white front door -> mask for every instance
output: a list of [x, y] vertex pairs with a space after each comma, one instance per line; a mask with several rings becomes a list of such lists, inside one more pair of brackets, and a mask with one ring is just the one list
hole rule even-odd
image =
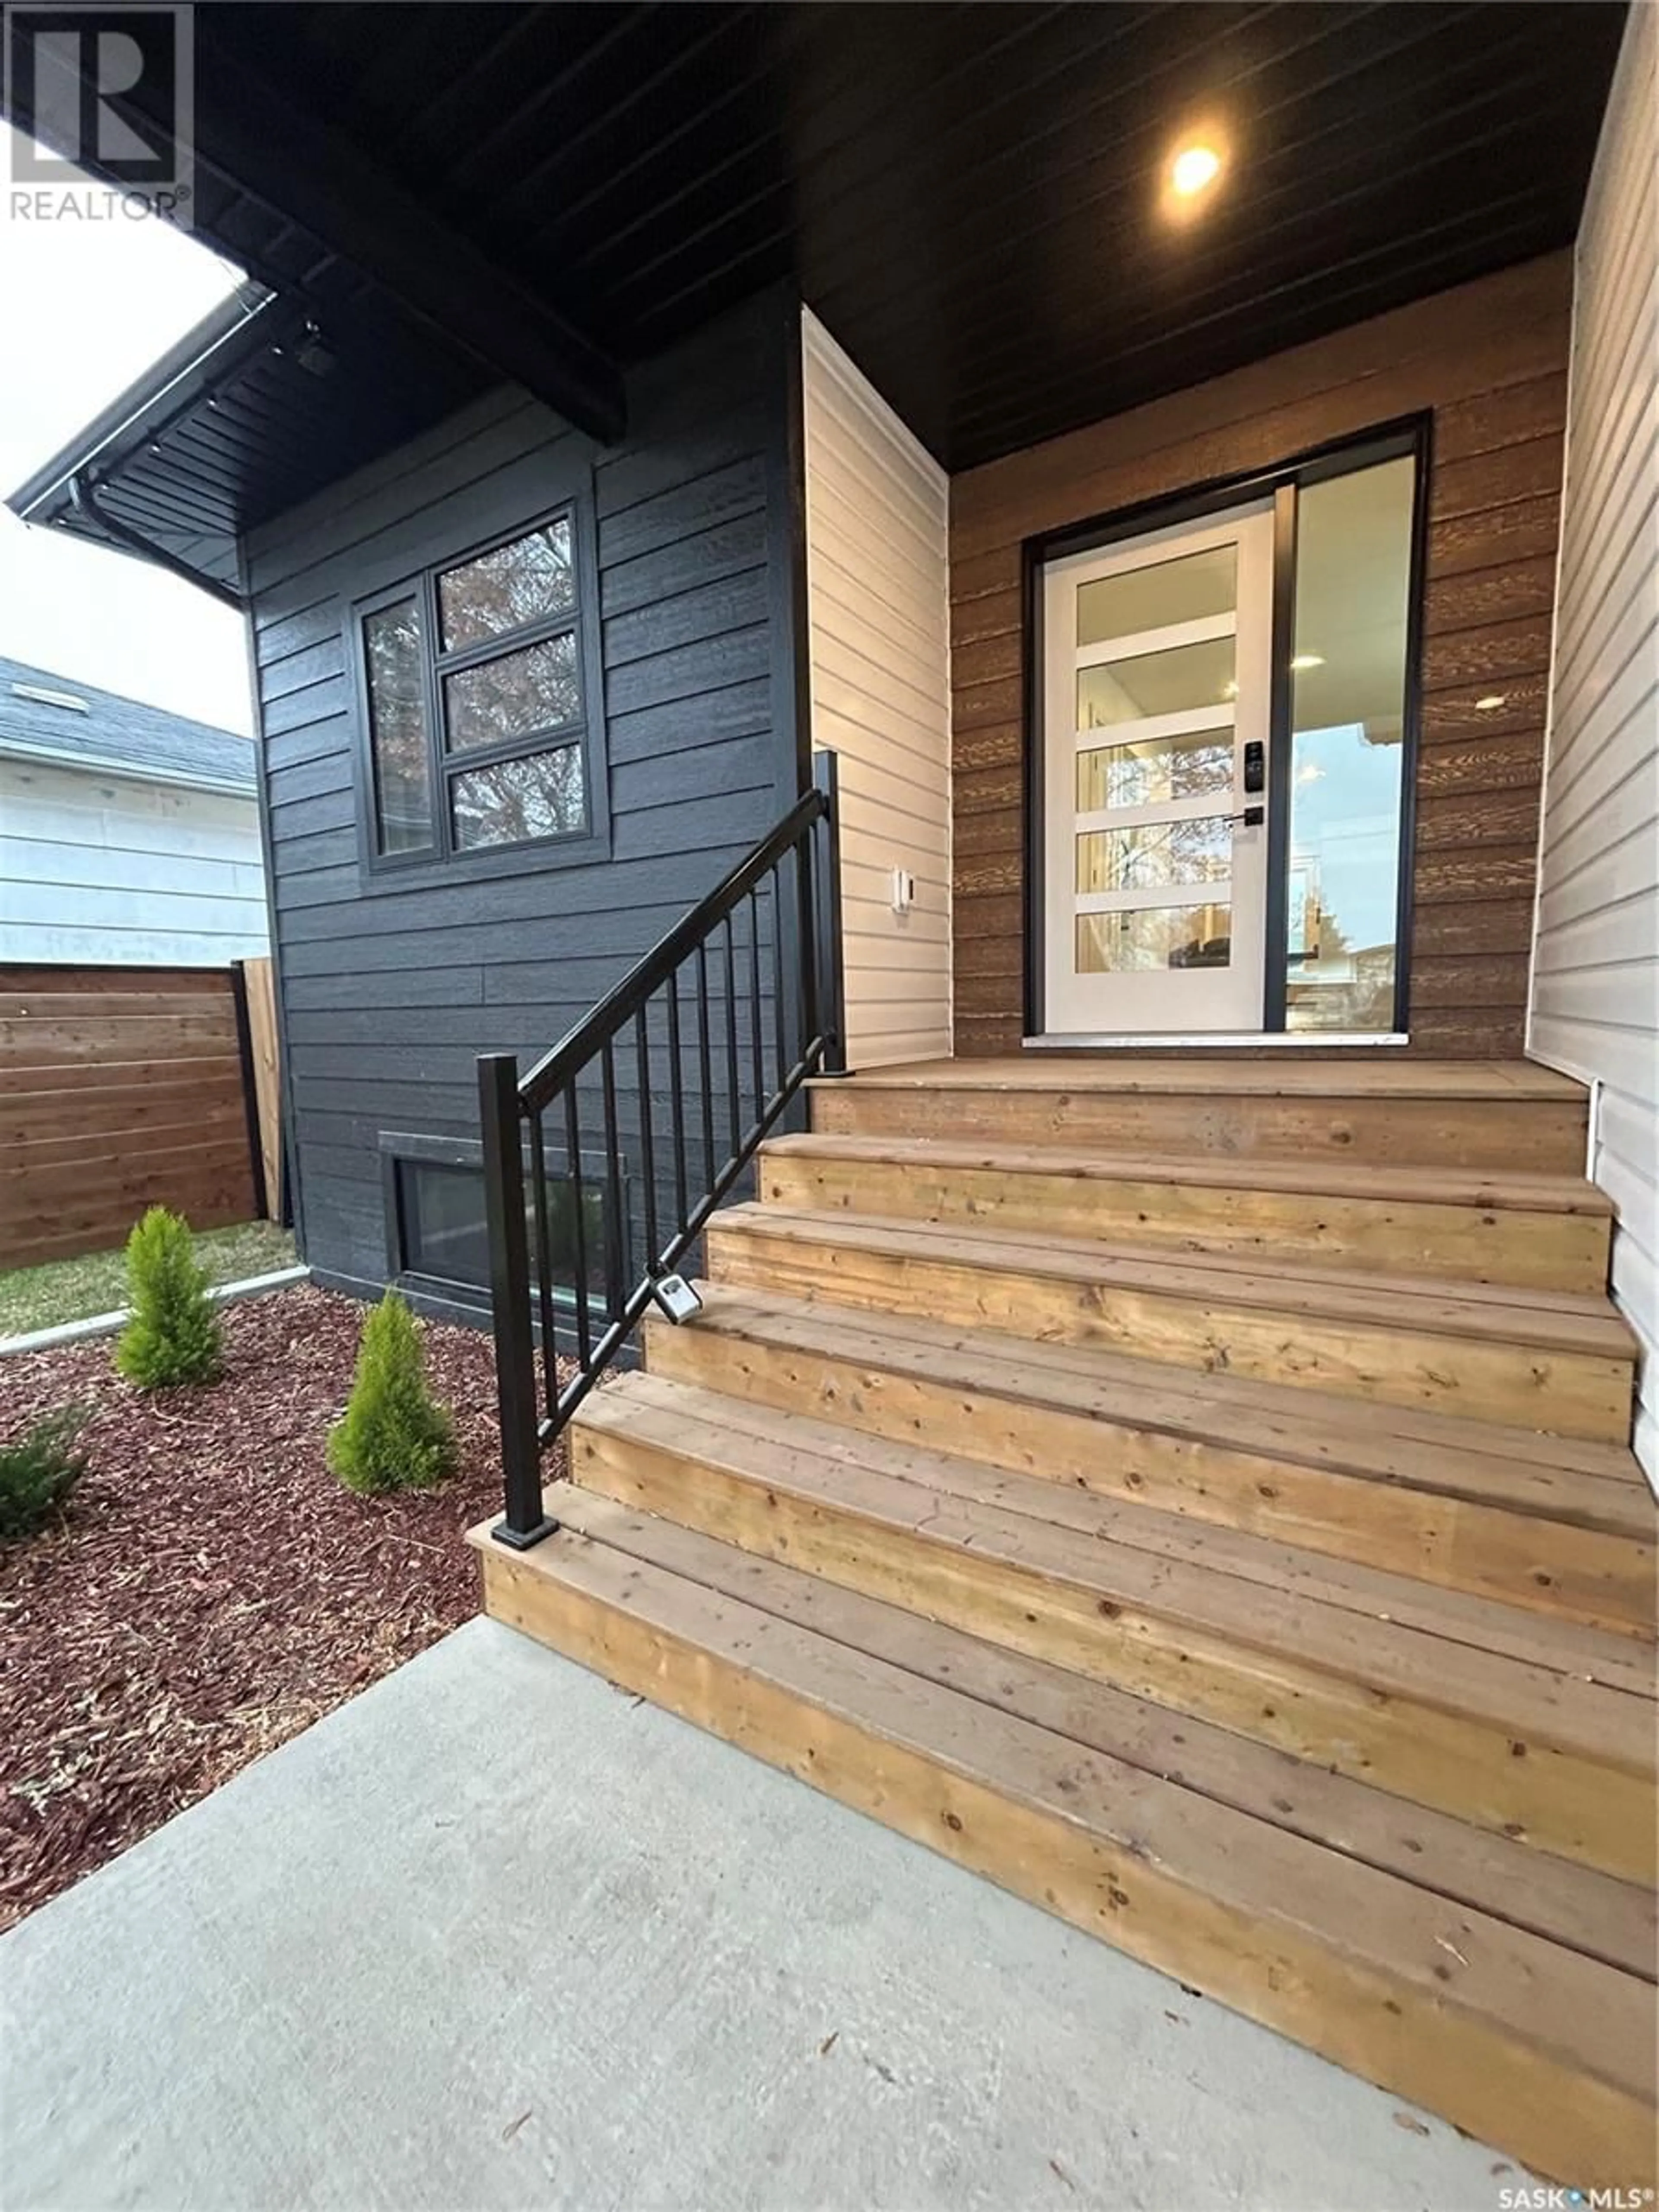
[[1272, 504], [1261, 502], [1195, 528], [1183, 526], [1047, 564], [1044, 574], [1046, 1033], [1097, 1036], [1256, 1031], [1262, 1025], [1273, 571]]

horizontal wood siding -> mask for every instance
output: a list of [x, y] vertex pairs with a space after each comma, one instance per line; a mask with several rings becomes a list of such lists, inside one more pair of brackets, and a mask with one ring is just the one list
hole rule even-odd
[[202, 1230], [252, 1219], [257, 1212], [231, 970], [0, 965], [0, 1267], [18, 1267], [118, 1247], [147, 1206], [165, 1204]]
[[[1270, 468], [1319, 445], [1425, 409], [1435, 417], [1413, 928], [1412, 1048], [1436, 1055], [1518, 1056], [1522, 1052], [1559, 494], [1571, 275], [1568, 256], [1558, 254], [1466, 286], [953, 478], [951, 490], [956, 1050], [967, 1054], [1017, 1049], [1023, 1031], [1025, 662], [1021, 601], [1023, 541], [1215, 479]], [[1476, 701], [1496, 693], [1502, 708], [1477, 712]]]
[[[792, 529], [787, 454], [786, 320], [776, 301], [762, 301], [629, 377], [627, 439], [602, 452], [522, 393], [504, 388], [255, 538], [248, 545], [289, 1120], [304, 1255], [324, 1274], [370, 1285], [385, 1280], [386, 1256], [381, 1133], [477, 1136], [477, 1055], [513, 1050], [527, 1064], [557, 1040], [785, 812], [797, 789], [793, 659], [784, 574]], [[357, 854], [354, 696], [346, 611], [353, 598], [530, 519], [586, 483], [597, 514], [603, 665], [600, 672], [612, 853], [580, 866], [551, 866], [532, 855], [517, 872], [404, 890], [363, 877]], [[640, 1119], [630, 1062], [623, 1059], [622, 1122], [629, 1143]], [[597, 1114], [585, 1124], [584, 1149], [599, 1147]]]
[[[839, 755], [848, 1059], [857, 1068], [949, 1053], [951, 1042], [949, 672], [947, 587], [948, 478], [811, 314], [804, 316], [805, 454], [813, 743]], [[898, 868], [915, 878], [915, 904], [896, 912], [891, 889]]]
[[267, 942], [267, 911], [256, 800], [46, 763], [0, 760], [0, 962], [225, 966], [234, 959], [264, 952]]
[[1593, 1171], [1619, 1209], [1612, 1258], [1613, 1291], [1644, 1346], [1636, 1449], [1659, 1488], [1659, 18], [1650, 4], [1632, 8], [1577, 250], [1560, 577], [1533, 969], [1529, 1049], [1552, 1065], [1602, 1083]]

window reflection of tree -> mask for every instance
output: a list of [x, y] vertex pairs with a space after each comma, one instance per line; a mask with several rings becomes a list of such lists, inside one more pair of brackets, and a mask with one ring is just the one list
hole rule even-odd
[[448, 744], [452, 753], [472, 750], [571, 720], [580, 713], [580, 702], [574, 636], [567, 635], [489, 660], [446, 678]]
[[440, 576], [438, 587], [444, 650], [455, 651], [571, 610], [575, 603], [570, 523], [562, 518]]
[[[583, 830], [587, 822], [583, 751], [572, 726], [583, 718], [584, 699], [576, 632], [573, 527], [566, 515], [435, 576], [441, 746], [457, 764], [445, 795], [452, 842], [457, 850], [521, 842]], [[428, 648], [419, 594], [410, 595], [364, 616], [362, 627], [380, 851], [407, 854], [434, 844], [428, 710]], [[465, 755], [515, 745], [522, 748], [510, 758], [464, 768]], [[459, 669], [449, 664], [463, 653], [473, 657]]]
[[430, 835], [430, 803], [422, 678], [422, 651], [417, 604], [412, 598], [368, 616], [364, 623], [372, 739], [374, 747], [382, 850], [405, 851], [427, 844]]
[[454, 777], [452, 787], [455, 843], [463, 849], [516, 842], [581, 830], [585, 817], [585, 793], [580, 746], [570, 744], [556, 751], [519, 757], [467, 771]]

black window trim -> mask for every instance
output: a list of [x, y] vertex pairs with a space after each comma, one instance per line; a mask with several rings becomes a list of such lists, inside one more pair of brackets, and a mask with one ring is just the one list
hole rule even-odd
[[[434, 888], [450, 883], [608, 860], [611, 838], [596, 526], [591, 495], [579, 490], [349, 602], [349, 645], [355, 693], [358, 846], [362, 888], [367, 891]], [[414, 598], [422, 629], [422, 698], [426, 726], [428, 786], [433, 809], [431, 841], [415, 851], [386, 854], [379, 846], [379, 799], [362, 628], [368, 617]], [[437, 582], [440, 577], [568, 515], [571, 522], [576, 600], [573, 609], [447, 653], [440, 649]], [[549, 725], [495, 744], [446, 752], [441, 689], [445, 678], [565, 634], [575, 637], [583, 714], [580, 719]], [[561, 750], [566, 744], [580, 748], [587, 822], [584, 829], [506, 845], [466, 848], [453, 843], [449, 793], [456, 775], [514, 758]]]

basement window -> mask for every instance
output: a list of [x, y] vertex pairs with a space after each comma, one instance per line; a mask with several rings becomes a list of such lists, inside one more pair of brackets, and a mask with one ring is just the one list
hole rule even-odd
[[[388, 1277], [411, 1290], [465, 1304], [487, 1304], [490, 1285], [489, 1250], [481, 1146], [476, 1139], [435, 1138], [405, 1133], [383, 1133], [380, 1139], [386, 1226]], [[604, 1304], [608, 1206], [602, 1157], [583, 1154], [580, 1203], [588, 1302], [597, 1310]], [[574, 1301], [577, 1187], [569, 1175], [549, 1173], [547, 1215], [556, 1299], [565, 1304]], [[627, 1252], [628, 1190], [625, 1169], [620, 1178], [622, 1218], [616, 1229]], [[532, 1198], [526, 1204], [526, 1222], [533, 1261], [537, 1230]]]
[[354, 610], [363, 738], [367, 858], [374, 871], [402, 871], [423, 862], [465, 866], [534, 848], [538, 854], [586, 856], [600, 832], [597, 648], [593, 646], [593, 565], [580, 501], [574, 501], [538, 521], [385, 589]]

